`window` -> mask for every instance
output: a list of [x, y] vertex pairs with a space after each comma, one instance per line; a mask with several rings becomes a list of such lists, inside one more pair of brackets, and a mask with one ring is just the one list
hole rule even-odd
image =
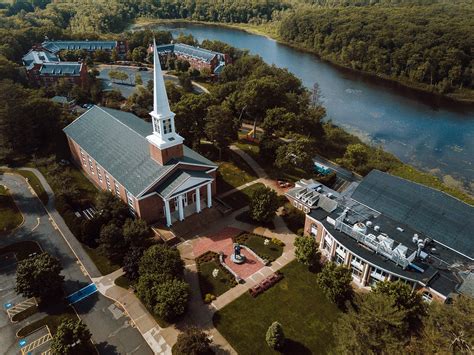
[[110, 179], [108, 175], [106, 174], [105, 173], [106, 180], [107, 190], [111, 192], [112, 191], [111, 186]]
[[120, 191], [119, 184], [114, 180], [115, 191], [115, 195], [120, 197]]
[[332, 242], [329, 237], [325, 236], [323, 239], [323, 249], [327, 251], [328, 252], [332, 251], [331, 250], [332, 244]]
[[85, 167], [87, 165], [85, 155], [82, 149], [80, 149], [81, 159], [82, 159], [82, 163]]
[[352, 275], [354, 277], [360, 279], [362, 275], [362, 270], [358, 268], [358, 267], [353, 264], [351, 265]]
[[167, 119], [163, 121], [163, 133], [166, 134], [171, 133], [172, 131], [171, 119]]
[[339, 265], [343, 265], [344, 263], [344, 259], [341, 255], [337, 254], [335, 256], [335, 263]]
[[97, 165], [96, 167], [98, 179], [101, 184], [103, 182], [102, 177], [101, 170], [100, 166]]
[[91, 174], [94, 175], [95, 173], [94, 174], [93, 162], [91, 158], [89, 156], [89, 166]]
[[433, 295], [429, 292], [428, 291], [424, 291], [422, 295], [423, 302], [424, 301], [428, 303], [431, 303], [433, 299]]

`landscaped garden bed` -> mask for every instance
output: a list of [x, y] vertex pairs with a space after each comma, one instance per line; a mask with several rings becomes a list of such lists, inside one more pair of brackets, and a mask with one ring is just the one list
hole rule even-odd
[[234, 238], [234, 242], [245, 245], [249, 248], [261, 258], [271, 262], [275, 260], [283, 254], [283, 248], [285, 244], [278, 239], [274, 238], [274, 239], [267, 238], [263, 236], [251, 233], [243, 233]]
[[[216, 297], [224, 293], [236, 285], [237, 283], [233, 275], [220, 264], [219, 259], [219, 254], [209, 251], [197, 258], [196, 262], [199, 278], [201, 293], [203, 298], [206, 298], [206, 295], [212, 295]], [[218, 270], [217, 277], [213, 276], [214, 269]], [[210, 301], [209, 296], [208, 297], [207, 301]]]
[[326, 354], [334, 347], [334, 340], [332, 328], [340, 313], [336, 305], [328, 300], [316, 283], [316, 274], [309, 272], [306, 266], [293, 262], [279, 271], [284, 275], [283, 279], [255, 298], [246, 293], [216, 313], [214, 317], [214, 324], [219, 331], [239, 354], [276, 354], [266, 345], [265, 334], [268, 328], [275, 320], [282, 324], [287, 339], [282, 353], [293, 354]]

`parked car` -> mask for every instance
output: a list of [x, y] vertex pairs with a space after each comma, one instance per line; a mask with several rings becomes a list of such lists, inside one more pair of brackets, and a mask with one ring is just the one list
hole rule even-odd
[[138, 71], [148, 71], [148, 68], [146, 67], [140, 67], [139, 66]]

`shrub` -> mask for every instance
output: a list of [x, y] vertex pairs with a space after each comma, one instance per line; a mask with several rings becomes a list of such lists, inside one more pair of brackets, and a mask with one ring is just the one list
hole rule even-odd
[[172, 355], [208, 355], [215, 354], [211, 348], [211, 341], [204, 332], [197, 328], [192, 327], [187, 329], [183, 332], [178, 335], [177, 341], [172, 350]]
[[155, 303], [153, 307], [154, 313], [166, 320], [170, 321], [185, 313], [189, 296], [189, 287], [187, 283], [178, 279], [175, 279], [161, 283], [155, 286]]
[[284, 247], [285, 245], [285, 243], [279, 239], [275, 237], [271, 239], [271, 242], [276, 245], [279, 246]]
[[208, 293], [207, 293], [204, 298], [204, 302], [206, 303], [210, 303], [217, 298], [216, 297], [216, 296], [212, 294]]
[[282, 349], [285, 342], [285, 338], [282, 326], [279, 322], [273, 322], [268, 329], [266, 333], [266, 341], [268, 345], [268, 346], [275, 350], [278, 350]]

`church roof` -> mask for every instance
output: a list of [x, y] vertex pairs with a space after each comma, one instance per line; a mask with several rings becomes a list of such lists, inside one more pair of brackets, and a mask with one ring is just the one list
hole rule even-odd
[[138, 117], [130, 113], [103, 107], [94, 106], [65, 128], [64, 132], [72, 139], [101, 166], [113, 176], [128, 191], [137, 198], [178, 164], [182, 163], [204, 165], [212, 168], [217, 167], [214, 163], [187, 147], [183, 146], [183, 158], [173, 159], [163, 166], [150, 157], [149, 143], [146, 138], [152, 131], [152, 125]]

